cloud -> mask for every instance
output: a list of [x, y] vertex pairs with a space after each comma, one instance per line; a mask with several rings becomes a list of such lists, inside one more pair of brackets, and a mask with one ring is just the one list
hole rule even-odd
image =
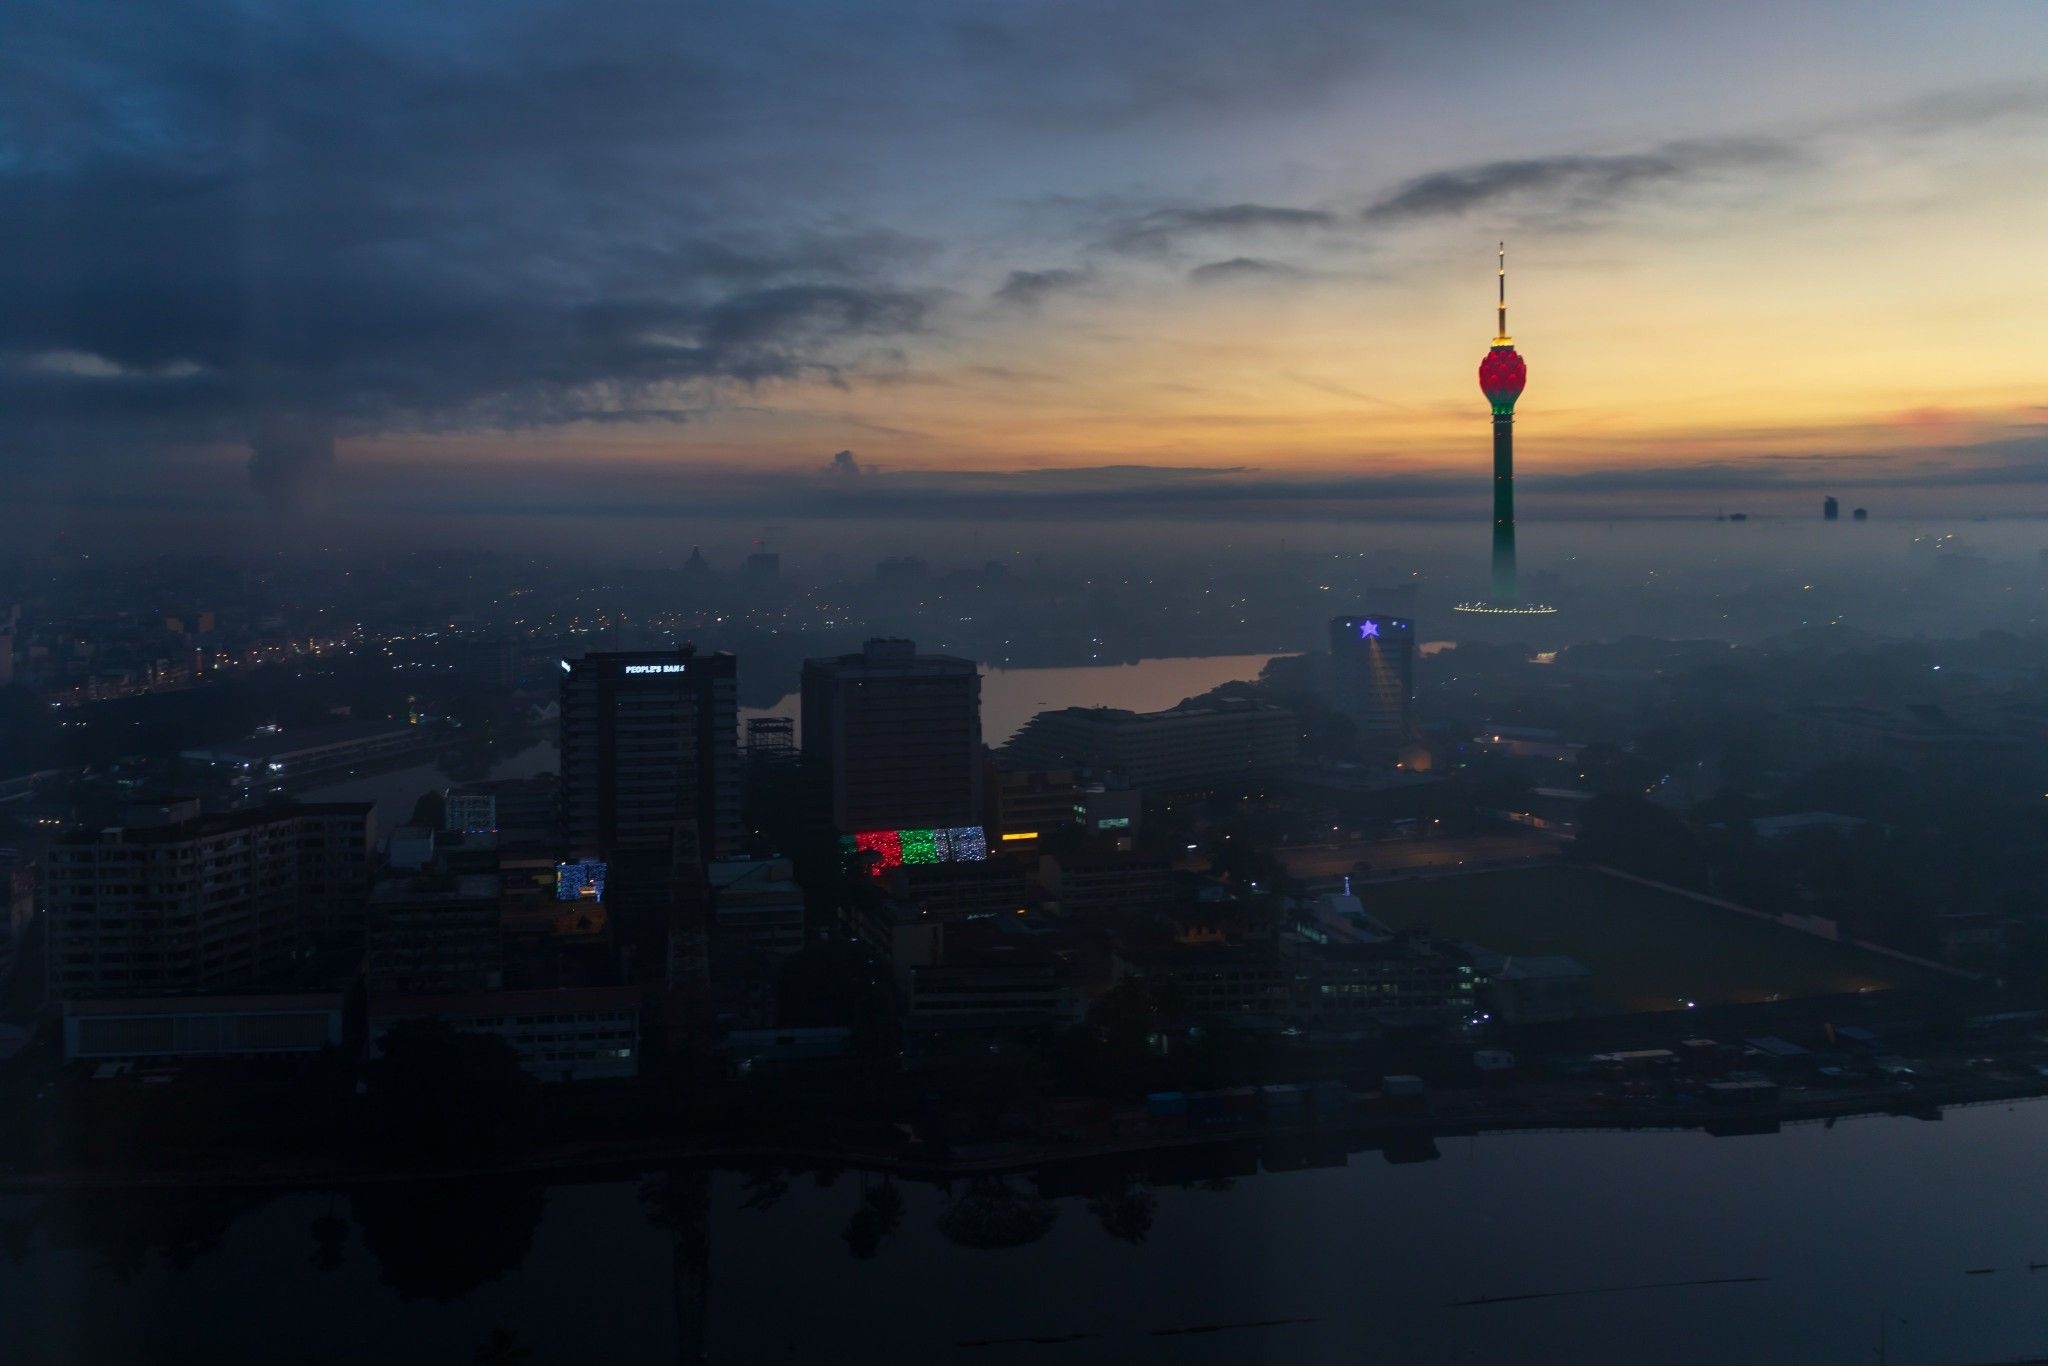
[[1490, 209], [1506, 201], [1523, 201], [1551, 209], [1575, 212], [1602, 211], [1647, 190], [1701, 179], [1722, 172], [1774, 167], [1798, 159], [1790, 144], [1767, 139], [1671, 142], [1646, 152], [1608, 155], [1581, 154], [1491, 162], [1426, 174], [1407, 181], [1366, 209], [1367, 221], [1384, 223], [1456, 216], [1477, 209]]
[[843, 449], [832, 456], [826, 467], [826, 474], [841, 479], [857, 479], [862, 475], [862, 468], [853, 451], [849, 449]]
[[1087, 282], [1091, 275], [1087, 271], [1067, 268], [1054, 268], [1042, 270], [1012, 270], [1004, 283], [992, 296], [999, 302], [1024, 307], [1034, 307], [1053, 294], [1077, 288]]
[[1265, 233], [1295, 233], [1337, 225], [1338, 216], [1326, 210], [1252, 203], [1239, 203], [1223, 206], [1157, 209], [1120, 225], [1111, 232], [1106, 244], [1115, 251], [1144, 255], [1162, 255], [1191, 238], [1242, 237]]
[[[10, 16], [0, 78], [0, 453], [142, 453], [182, 444], [237, 443], [281, 412], [343, 435], [592, 422], [686, 421], [734, 390], [807, 379], [840, 385], [899, 368], [901, 341], [924, 330], [937, 294], [903, 280], [930, 245], [836, 217], [758, 216], [720, 128], [737, 106], [730, 56], [641, 7], [598, 0], [573, 24], [535, 12], [438, 27], [403, 9], [366, 6], [344, 18], [285, 7], [212, 7], [167, 1], [113, 25], [92, 24], [68, 6], [32, 5]], [[291, 443], [259, 442], [251, 477], [298, 468]]]
[[1282, 262], [1242, 256], [1194, 267], [1189, 273], [1189, 280], [1196, 285], [1216, 285], [1262, 280], [1292, 280], [1304, 278], [1308, 272]]

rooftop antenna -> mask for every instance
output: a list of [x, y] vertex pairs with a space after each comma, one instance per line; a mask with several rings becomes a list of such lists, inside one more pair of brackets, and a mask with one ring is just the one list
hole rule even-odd
[[1498, 253], [1498, 330], [1494, 345], [1505, 345], [1511, 343], [1506, 324], [1505, 283], [1505, 243], [1500, 241]]

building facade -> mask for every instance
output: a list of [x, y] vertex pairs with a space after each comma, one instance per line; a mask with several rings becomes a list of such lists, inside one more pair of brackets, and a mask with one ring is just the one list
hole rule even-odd
[[354, 939], [361, 934], [374, 822], [369, 802], [262, 808], [214, 815], [192, 815], [160, 825], [81, 831], [58, 839], [47, 859], [48, 987], [55, 999], [146, 996], [241, 990], [281, 980], [318, 944]]
[[1412, 733], [1416, 632], [1411, 619], [1376, 615], [1350, 615], [1333, 618], [1328, 628], [1335, 707], [1354, 722], [1362, 743], [1391, 752]]
[[805, 661], [802, 674], [802, 729], [804, 762], [818, 789], [832, 825], [843, 832], [978, 827], [982, 820], [982, 750], [979, 667], [972, 661], [939, 654], [919, 654], [911, 640], [869, 640], [860, 654]]
[[666, 856], [674, 847], [677, 827], [691, 826], [705, 858], [736, 853], [741, 841], [742, 790], [738, 747], [736, 662], [731, 654], [698, 655], [688, 647], [671, 651], [596, 653], [562, 662], [560, 725], [561, 786], [565, 832], [572, 850], [581, 857], [613, 858], [634, 853]]

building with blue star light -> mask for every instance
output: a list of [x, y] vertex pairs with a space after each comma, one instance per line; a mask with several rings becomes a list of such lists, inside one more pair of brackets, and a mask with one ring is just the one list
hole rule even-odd
[[1412, 733], [1416, 633], [1412, 619], [1371, 614], [1338, 616], [1330, 621], [1330, 652], [1337, 709], [1352, 719], [1366, 748], [1391, 755]]

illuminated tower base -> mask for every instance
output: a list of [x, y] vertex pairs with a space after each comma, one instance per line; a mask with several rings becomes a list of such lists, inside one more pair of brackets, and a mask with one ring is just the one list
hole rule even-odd
[[1491, 405], [1493, 418], [1493, 496], [1491, 597], [1483, 601], [1460, 603], [1453, 609], [1459, 612], [1507, 615], [1544, 615], [1556, 612], [1553, 606], [1525, 601], [1520, 592], [1516, 560], [1513, 476], [1513, 432], [1514, 406], [1526, 384], [1526, 365], [1507, 334], [1505, 312], [1505, 264], [1503, 243], [1500, 254], [1499, 277], [1499, 325], [1496, 337], [1478, 372], [1481, 386]]

